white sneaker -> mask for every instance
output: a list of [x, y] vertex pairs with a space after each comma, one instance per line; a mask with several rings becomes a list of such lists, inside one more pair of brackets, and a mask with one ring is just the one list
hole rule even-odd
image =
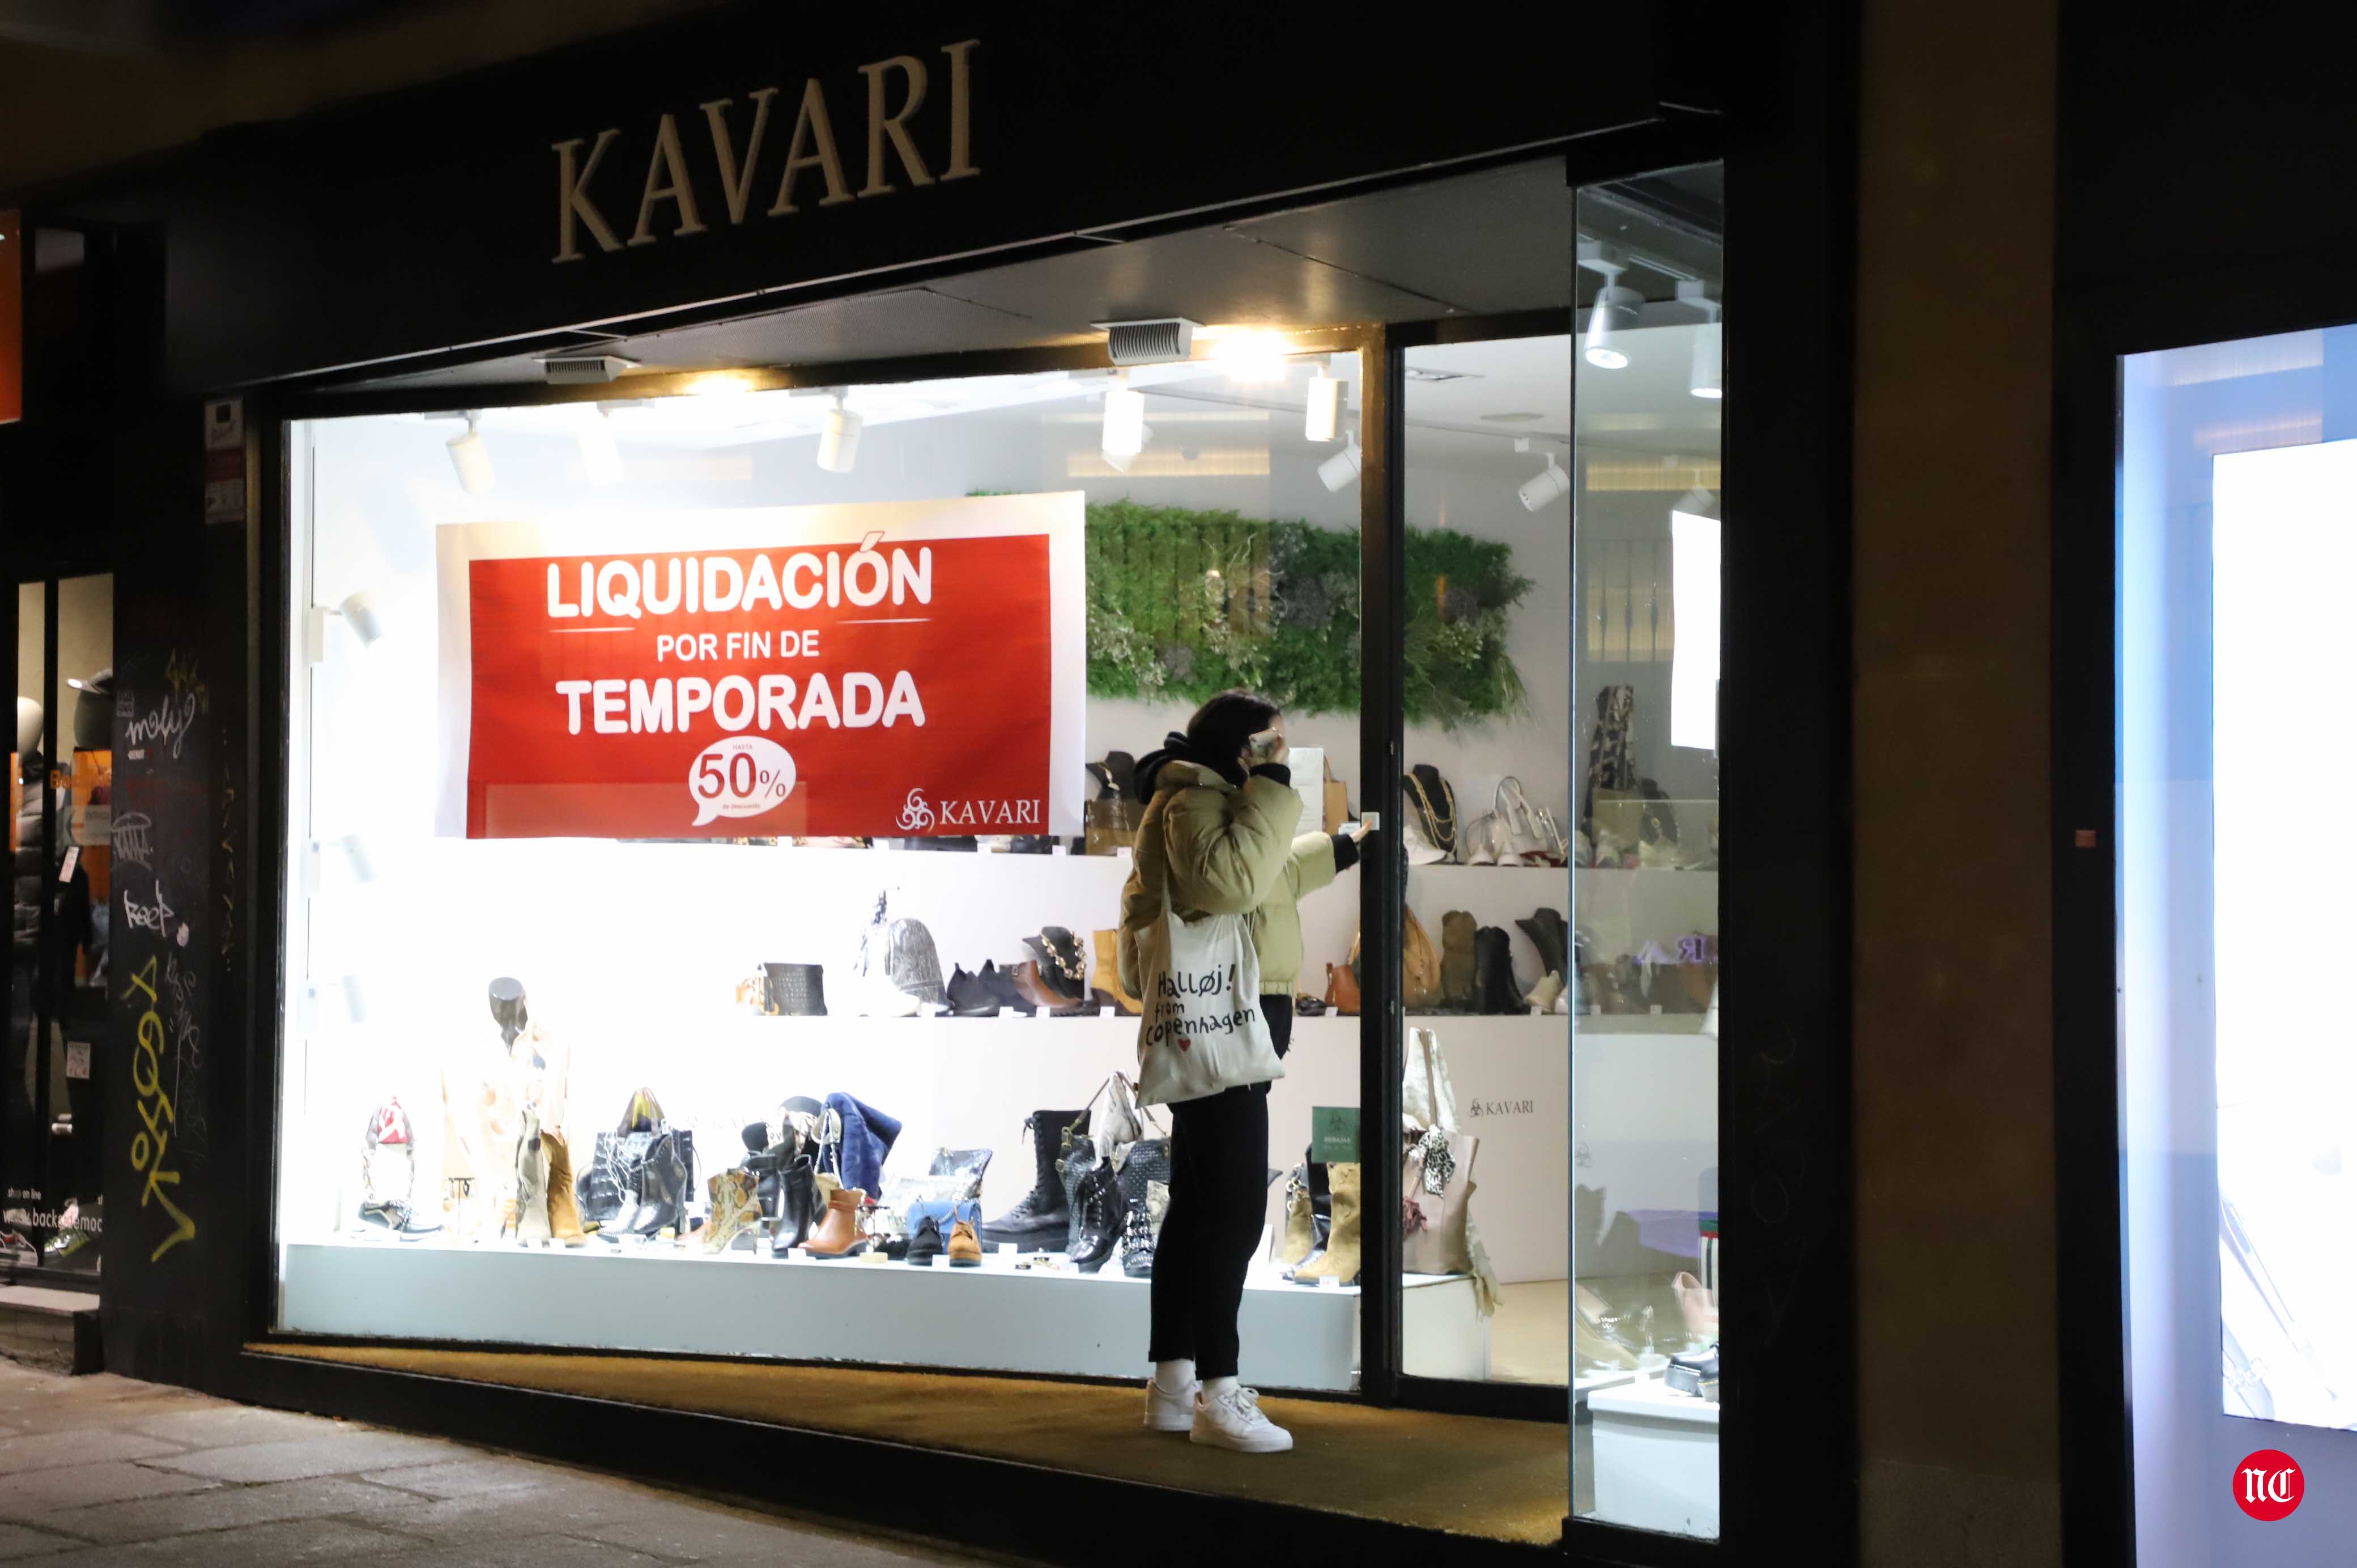
[[1256, 1391], [1240, 1386], [1221, 1395], [1199, 1394], [1195, 1402], [1189, 1441], [1245, 1453], [1278, 1453], [1293, 1448], [1292, 1434], [1270, 1422], [1260, 1411]]
[[1200, 1382], [1191, 1380], [1178, 1391], [1167, 1391], [1151, 1376], [1147, 1383], [1144, 1423], [1147, 1429], [1160, 1433], [1189, 1433], [1193, 1428], [1195, 1404], [1200, 1390]]

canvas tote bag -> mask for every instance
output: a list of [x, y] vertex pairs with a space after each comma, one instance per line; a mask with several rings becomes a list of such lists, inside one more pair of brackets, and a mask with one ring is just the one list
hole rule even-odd
[[1171, 909], [1166, 886], [1161, 918], [1146, 945], [1144, 1004], [1140, 1017], [1138, 1101], [1141, 1105], [1174, 1103], [1204, 1098], [1231, 1088], [1283, 1078], [1285, 1069], [1259, 1006], [1260, 966], [1243, 916], [1220, 914], [1188, 922]]

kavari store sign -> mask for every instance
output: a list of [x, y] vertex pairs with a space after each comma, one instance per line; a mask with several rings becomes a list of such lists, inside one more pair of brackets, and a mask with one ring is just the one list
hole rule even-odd
[[1069, 494], [451, 526], [439, 530], [441, 781], [436, 832], [469, 837], [726, 838], [1076, 833], [1082, 752], [1082, 497]]

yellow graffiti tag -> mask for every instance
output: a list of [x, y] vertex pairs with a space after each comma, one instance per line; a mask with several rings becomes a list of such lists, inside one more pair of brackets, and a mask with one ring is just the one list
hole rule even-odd
[[171, 1131], [177, 1124], [175, 1111], [160, 1079], [160, 1048], [166, 1038], [165, 1026], [156, 1007], [158, 997], [155, 983], [158, 961], [153, 955], [132, 978], [132, 988], [122, 994], [127, 1001], [136, 993], [144, 993], [148, 1005], [138, 1020], [132, 1078], [145, 1131], [134, 1133], [130, 1153], [134, 1167], [147, 1176], [139, 1204], [144, 1209], [153, 1198], [175, 1222], [173, 1231], [151, 1252], [151, 1262], [158, 1260], [176, 1244], [195, 1238], [197, 1227], [164, 1189], [180, 1184], [181, 1173], [165, 1168]]

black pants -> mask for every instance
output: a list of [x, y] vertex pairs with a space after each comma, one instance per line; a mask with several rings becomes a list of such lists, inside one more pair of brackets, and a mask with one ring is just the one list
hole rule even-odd
[[[1193, 1359], [1200, 1379], [1236, 1376], [1239, 1352], [1238, 1317], [1245, 1278], [1265, 1222], [1267, 1200], [1268, 1085], [1263, 1083], [1173, 1105], [1170, 1197], [1157, 1241], [1151, 1283], [1150, 1361]], [[1292, 998], [1269, 994], [1259, 999], [1280, 1057], [1289, 1048]]]

